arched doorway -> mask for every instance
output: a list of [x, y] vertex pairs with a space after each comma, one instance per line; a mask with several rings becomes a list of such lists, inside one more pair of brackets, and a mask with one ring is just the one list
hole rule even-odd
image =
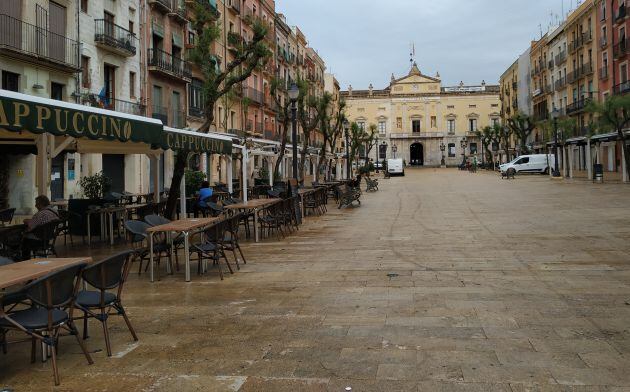
[[421, 143], [417, 142], [410, 145], [410, 160], [409, 164], [412, 166], [422, 166], [424, 163], [424, 159], [423, 146]]

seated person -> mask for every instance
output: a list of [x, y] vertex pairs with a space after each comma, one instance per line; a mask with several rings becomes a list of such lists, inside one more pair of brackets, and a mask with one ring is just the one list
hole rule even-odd
[[39, 243], [40, 239], [37, 238], [33, 232], [33, 230], [40, 226], [59, 219], [59, 215], [50, 205], [50, 201], [46, 195], [38, 195], [35, 200], [35, 206], [38, 211], [34, 214], [32, 218], [24, 220], [24, 224], [27, 226], [22, 245], [22, 255], [23, 259], [27, 259], [31, 257], [31, 249]]
[[211, 200], [210, 199], [213, 194], [213, 191], [208, 181], [203, 181], [201, 187], [199, 191], [197, 205], [201, 208], [205, 208], [209, 207], [207, 206], [206, 201], [210, 202]]

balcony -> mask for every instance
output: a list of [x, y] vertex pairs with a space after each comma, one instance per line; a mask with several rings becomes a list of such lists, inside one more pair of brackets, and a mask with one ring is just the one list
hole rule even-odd
[[600, 49], [601, 47], [603, 49], [607, 47], [608, 43], [607, 37], [600, 37]]
[[560, 65], [566, 61], [567, 55], [566, 51], [562, 51], [557, 55], [555, 57], [555, 64], [559, 66]]
[[581, 68], [580, 77], [584, 77], [593, 74], [593, 65], [590, 63], [585, 63], [587, 64], [583, 64]]
[[593, 36], [592, 31], [590, 30], [586, 32], [584, 32], [582, 33], [581, 40], [582, 45], [585, 45], [591, 42], [592, 42]]
[[253, 9], [249, 8], [250, 7], [245, 7], [243, 10], [243, 15], [242, 13], [243, 19], [243, 21], [247, 23], [247, 24], [251, 24], [253, 23], [255, 14], [254, 15]]
[[235, 13], [240, 14], [241, 10], [240, 5], [240, 0], [229, 0], [228, 8], [235, 12]]
[[615, 15], [615, 24], [620, 23], [626, 18], [627, 14], [625, 5], [621, 5]]
[[154, 48], [150, 48], [148, 51], [148, 63], [149, 71], [153, 71], [161, 73], [167, 76], [189, 82], [192, 77], [192, 70], [190, 62], [185, 61], [179, 57], [174, 56], [162, 50]]
[[172, 7], [171, 0], [148, 0], [148, 4], [163, 13], [168, 13], [172, 11], [171, 8]]
[[545, 112], [541, 112], [539, 113], [534, 113], [533, 118], [535, 122], [538, 122], [547, 120], [549, 117], [549, 113]]
[[607, 67], [603, 67], [599, 69], [599, 76], [601, 80], [605, 80], [608, 79], [608, 69]]
[[140, 103], [136, 103], [117, 99], [110, 99], [105, 100], [102, 105], [104, 109], [106, 109], [133, 115], [144, 116], [146, 115], [146, 107]]
[[624, 56], [628, 53], [628, 49], [627, 41], [624, 39], [617, 44], [613, 46], [613, 55], [615, 59], [620, 58]]
[[153, 105], [152, 108], [152, 118], [156, 119], [161, 120], [164, 125], [168, 125], [168, 112], [167, 108], [159, 105]]
[[518, 88], [518, 83], [516, 82], [512, 82], [512, 88], [513, 90], [517, 90]]
[[243, 97], [247, 97], [248, 98], [252, 101], [256, 103], [261, 104], [263, 101], [263, 96], [262, 92], [256, 89], [249, 87], [243, 87]]
[[565, 77], [564, 77], [555, 81], [554, 86], [556, 91], [563, 89], [566, 85], [567, 81]]
[[567, 81], [568, 83], [572, 83], [576, 82], [579, 78], [579, 69], [577, 69], [567, 74]]
[[168, 16], [173, 18], [177, 22], [181, 24], [187, 24], [188, 20], [186, 13], [186, 8], [184, 0], [172, 0], [171, 10], [168, 12]]
[[124, 56], [130, 57], [135, 56], [138, 43], [138, 39], [136, 35], [128, 30], [120, 26], [103, 19], [96, 19], [95, 22], [95, 38], [94, 38], [96, 45], [105, 49]]
[[580, 36], [578, 36], [574, 41], [570, 43], [569, 48], [571, 53], [574, 52], [581, 47], [583, 43], [582, 41], [582, 37]]
[[22, 21], [4, 14], [0, 14], [0, 52], [8, 53], [10, 57], [19, 58], [26, 61], [34, 61], [40, 64], [52, 67], [60, 71], [67, 72], [75, 72], [79, 70], [80, 66], [77, 54], [79, 43], [64, 36], [53, 33], [45, 29]]
[[586, 107], [591, 100], [590, 98], [583, 98], [571, 104], [566, 107], [566, 111], [567, 115], [576, 114], [582, 112]]
[[264, 129], [263, 127], [263, 123], [261, 122], [256, 122], [255, 125], [255, 132], [259, 134], [262, 134]]
[[548, 63], [548, 69], [551, 70], [554, 68], [554, 63], [553, 59], [551, 60], [549, 60]]
[[173, 111], [172, 116], [171, 123], [169, 124], [171, 127], [181, 129], [186, 128], [186, 119], [187, 119], [185, 111]]
[[625, 81], [625, 82], [618, 84], [613, 87], [613, 94], [616, 95], [622, 95], [627, 94], [630, 90], [630, 81]]
[[188, 110], [188, 115], [194, 117], [198, 118], [202, 118], [205, 116], [205, 112], [203, 108], [190, 106]]

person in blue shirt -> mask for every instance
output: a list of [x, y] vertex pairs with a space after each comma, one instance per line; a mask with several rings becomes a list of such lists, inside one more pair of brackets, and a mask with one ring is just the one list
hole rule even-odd
[[201, 187], [199, 191], [198, 199], [198, 203], [199, 207], [204, 208], [208, 207], [207, 206], [206, 201], [207, 198], [207, 201], [211, 201], [209, 198], [212, 196], [213, 192], [212, 188], [210, 188], [210, 185], [208, 181], [203, 181]]

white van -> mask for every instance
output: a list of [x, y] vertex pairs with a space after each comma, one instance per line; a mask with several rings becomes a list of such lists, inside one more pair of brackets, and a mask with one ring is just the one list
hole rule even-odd
[[501, 172], [504, 173], [510, 168], [514, 168], [517, 173], [548, 173], [549, 168], [554, 166], [554, 154], [535, 154], [533, 155], [523, 155], [516, 158], [510, 162], [503, 164], [499, 166]]
[[405, 176], [404, 172], [403, 161], [402, 159], [388, 159], [387, 164], [388, 173], [391, 175], [398, 175]]

